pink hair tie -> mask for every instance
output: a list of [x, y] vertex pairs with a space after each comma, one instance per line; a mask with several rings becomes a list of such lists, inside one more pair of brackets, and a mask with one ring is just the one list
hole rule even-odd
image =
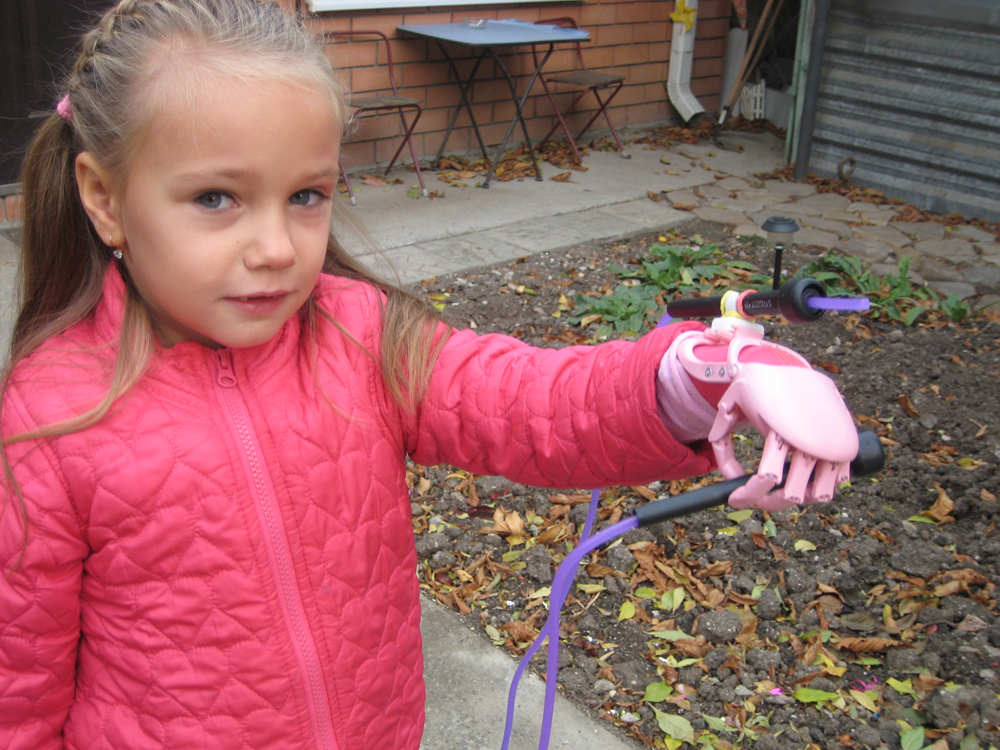
[[68, 93], [67, 92], [57, 104], [56, 109], [57, 113], [65, 120], [69, 122], [72, 118], [73, 112], [72, 107]]

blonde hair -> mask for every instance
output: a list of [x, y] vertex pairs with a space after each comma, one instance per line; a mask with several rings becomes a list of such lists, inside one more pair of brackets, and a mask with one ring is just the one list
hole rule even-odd
[[[348, 120], [343, 89], [322, 48], [302, 28], [297, 20], [267, 0], [121, 0], [83, 37], [81, 50], [64, 86], [72, 112], [68, 119], [54, 112], [43, 123], [31, 145], [21, 173], [24, 189], [20, 305], [2, 388], [5, 392], [15, 365], [46, 341], [92, 313], [101, 297], [110, 251], [96, 234], [78, 196], [74, 160], [86, 150], [122, 185], [127, 178], [128, 167], [153, 117], [167, 107], [178, 106], [177, 94], [192, 93], [205, 78], [249, 81], [276, 80], [328, 92], [341, 124]], [[374, 276], [345, 252], [331, 231], [323, 271], [367, 282], [384, 292], [381, 352], [376, 352], [389, 393], [402, 408], [413, 409], [425, 390], [441, 340], [435, 335], [434, 315], [417, 298]], [[70, 420], [6, 439], [5, 443], [54, 436], [89, 427], [102, 419], [116, 400], [141, 378], [156, 349], [155, 335], [143, 302], [122, 264], [127, 291], [125, 313], [113, 376], [104, 399], [96, 407]], [[307, 332], [314, 332], [318, 316], [339, 327], [337, 322], [311, 300], [302, 310]], [[7, 485], [22, 500], [4, 449], [0, 447]]]

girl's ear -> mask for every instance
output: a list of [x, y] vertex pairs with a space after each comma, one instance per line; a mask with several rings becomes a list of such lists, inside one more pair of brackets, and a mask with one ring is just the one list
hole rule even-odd
[[124, 244], [125, 238], [121, 220], [120, 201], [110, 174], [100, 166], [91, 153], [82, 151], [76, 158], [75, 167], [77, 184], [82, 203], [99, 237], [108, 245], [117, 247]]

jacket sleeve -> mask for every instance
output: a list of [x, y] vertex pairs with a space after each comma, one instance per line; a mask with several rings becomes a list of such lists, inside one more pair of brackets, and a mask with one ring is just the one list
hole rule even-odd
[[437, 361], [428, 390], [419, 408], [404, 426], [407, 453], [415, 460], [426, 465], [448, 462], [477, 473], [502, 475], [524, 484], [553, 487], [597, 487], [623, 483], [635, 484], [707, 473], [714, 467], [707, 444], [686, 447], [672, 437], [657, 411], [655, 380], [658, 365], [673, 339], [681, 332], [698, 328], [699, 324], [681, 323], [651, 332], [636, 342], [610, 342], [596, 346], [576, 346], [557, 350], [532, 347], [510, 337], [462, 331], [450, 336]]
[[[80, 600], [83, 560], [89, 551], [82, 538], [81, 525], [48, 444], [28, 440], [7, 445], [6, 452], [21, 492], [15, 492], [7, 481], [3, 489], [4, 510], [0, 522], [0, 747], [16, 750], [62, 748], [64, 724], [75, 693], [75, 666], [80, 630]], [[34, 428], [17, 396], [8, 388], [2, 411], [2, 435], [6, 439]]]

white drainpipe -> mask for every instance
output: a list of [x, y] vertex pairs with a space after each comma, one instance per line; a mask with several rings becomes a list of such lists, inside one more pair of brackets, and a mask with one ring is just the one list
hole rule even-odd
[[[671, 103], [685, 121], [689, 123], [698, 115], [706, 111], [691, 91], [691, 81], [697, 14], [695, 20], [689, 31], [683, 22], [674, 22], [673, 30], [668, 78], [666, 86]], [[687, 7], [697, 10], [698, 0], [687, 0]]]

